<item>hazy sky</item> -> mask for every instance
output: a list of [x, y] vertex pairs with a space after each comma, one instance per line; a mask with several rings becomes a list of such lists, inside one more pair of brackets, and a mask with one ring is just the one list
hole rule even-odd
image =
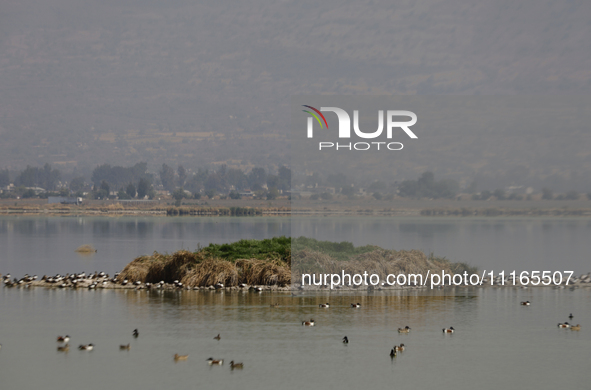
[[[289, 97], [302, 94], [373, 95], [589, 94], [591, 83], [591, 2], [583, 0], [485, 0], [474, 4], [462, 0], [364, 1], [251, 1], [43, 0], [4, 0], [0, 6], [0, 165], [15, 170], [48, 162], [65, 171], [87, 172], [102, 162], [127, 165], [146, 160], [152, 170], [163, 163], [182, 164], [191, 169], [218, 162], [248, 168], [256, 165], [268, 167], [289, 163]], [[591, 172], [589, 128], [582, 128], [577, 135], [562, 140], [556, 153], [578, 158], [566, 161], [584, 175]], [[467, 154], [458, 176], [502, 174], [508, 167], [480, 163]], [[538, 161], [518, 161], [524, 144], [509, 144], [502, 159], [507, 166], [524, 166], [530, 175]], [[550, 161], [537, 168], [535, 175], [571, 175], [562, 168], [557, 173]], [[445, 161], [435, 160], [427, 168], [446, 174]], [[442, 147], [453, 141], [443, 138]], [[411, 170], [404, 175], [419, 174]]]

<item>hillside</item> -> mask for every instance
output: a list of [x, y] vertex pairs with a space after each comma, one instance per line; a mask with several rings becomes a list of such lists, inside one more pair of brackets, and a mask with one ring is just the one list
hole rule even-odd
[[[488, 1], [471, 4], [458, 0], [433, 0], [390, 2], [385, 0], [309, 2], [220, 1], [201, 4], [186, 0], [144, 1], [4, 0], [0, 20], [0, 167], [20, 168], [49, 162], [60, 169], [87, 172], [100, 163], [128, 165], [147, 160], [153, 170], [164, 162], [193, 168], [223, 161], [244, 167], [289, 164], [289, 96], [303, 94], [587, 94], [591, 85], [590, 3], [582, 0], [566, 2], [557, 0]], [[555, 174], [569, 176], [573, 165], [584, 175], [591, 173], [590, 136], [588, 129], [561, 143], [567, 150], [555, 168], [555, 158], [524, 158], [520, 151], [527, 150], [532, 133], [523, 134], [486, 154], [479, 134], [464, 133], [460, 146], [450, 137], [440, 137], [419, 160], [414, 156], [398, 173], [416, 176], [427, 168], [457, 178], [476, 173], [498, 174], [516, 166], [540, 170], [542, 175]], [[542, 154], [554, 146], [554, 137], [545, 135], [538, 140]], [[449, 157], [462, 154], [461, 162]]]

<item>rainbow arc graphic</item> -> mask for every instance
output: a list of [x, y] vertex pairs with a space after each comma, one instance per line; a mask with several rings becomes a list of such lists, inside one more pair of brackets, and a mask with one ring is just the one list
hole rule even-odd
[[328, 129], [327, 121], [326, 120], [323, 114], [317, 109], [313, 107], [306, 105], [304, 105], [302, 106], [310, 109], [314, 111], [315, 112], [313, 112], [306, 110], [301, 110], [313, 116], [317, 121], [320, 125], [322, 129], [323, 127], [323, 125], [319, 118], [316, 114], [317, 114], [322, 118], [327, 129]]

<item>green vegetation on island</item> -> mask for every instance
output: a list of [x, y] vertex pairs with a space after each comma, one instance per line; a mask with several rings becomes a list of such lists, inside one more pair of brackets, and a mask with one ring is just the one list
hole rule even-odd
[[449, 273], [475, 273], [476, 268], [464, 263], [453, 263], [446, 259], [424, 254], [417, 250], [405, 251], [387, 250], [371, 245], [356, 247], [350, 242], [337, 243], [302, 237], [293, 239], [283, 236], [260, 240], [243, 240], [226, 244], [210, 244], [193, 251], [182, 250], [171, 254], [162, 254], [155, 252], [151, 255], [138, 257], [126, 266], [117, 278], [121, 281], [125, 279], [131, 282], [137, 281], [155, 283], [162, 281], [169, 283], [177, 281], [188, 287], [197, 287], [210, 286], [220, 283], [227, 287], [237, 286], [243, 283], [249, 285], [269, 285], [286, 286], [292, 283], [292, 273], [297, 274], [318, 272], [337, 273], [375, 273], [385, 280], [386, 274], [411, 273], [426, 275], [427, 271], [436, 272], [443, 270]]

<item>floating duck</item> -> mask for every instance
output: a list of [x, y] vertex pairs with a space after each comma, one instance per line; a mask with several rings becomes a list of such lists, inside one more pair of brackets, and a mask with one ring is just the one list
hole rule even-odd
[[398, 333], [409, 333], [411, 329], [409, 326], [405, 326], [405, 328], [398, 328]]
[[126, 344], [128, 345], [120, 345], [120, 350], [130, 350], [130, 344]]
[[361, 307], [360, 303], [356, 303], [356, 304], [354, 303], [352, 303], [350, 304], [351, 308], [357, 308]]
[[401, 353], [402, 352], [405, 350], [405, 346], [402, 342], [398, 347], [398, 349]]
[[329, 303], [325, 303], [327, 304], [319, 304], [319, 307], [322, 308], [328, 308], [330, 307]]
[[223, 365], [223, 359], [217, 360], [216, 360], [211, 357], [208, 359], [207, 360], [209, 365]]
[[573, 331], [580, 331], [581, 327], [580, 324], [576, 324], [578, 325], [574, 325], [569, 328]]
[[216, 340], [220, 340], [221, 338], [219, 333], [218, 335], [213, 338]]
[[139, 336], [139, 333], [138, 329], [134, 329], [133, 332], [133, 337], [137, 337], [136, 338]]
[[391, 348], [390, 357], [392, 358], [397, 356], [397, 351], [393, 348], [392, 350]]
[[530, 305], [530, 301], [524, 301], [519, 304], [523, 305], [528, 306]]
[[572, 326], [567, 322], [563, 323], [559, 323], [558, 326], [557, 324], [558, 328], [569, 328]]
[[87, 345], [79, 345], [78, 349], [81, 350], [92, 351], [94, 347], [95, 346], [92, 343]]
[[176, 361], [183, 360], [187, 360], [189, 355], [183, 355], [175, 354], [174, 356], [174, 360]]
[[348, 337], [346, 336], [344, 336], [343, 340], [342, 340], [344, 344], [348, 344], [349, 342]]
[[279, 307], [279, 304], [277, 303], [273, 303], [275, 304], [270, 304], [271, 309], [272, 308], [276, 308]]
[[313, 326], [315, 325], [315, 321], [312, 319], [309, 320], [311, 321], [302, 321], [302, 325], [305, 326]]
[[66, 336], [58, 336], [57, 338], [57, 342], [65, 343], [69, 342], [70, 338], [67, 334]]
[[243, 368], [243, 364], [242, 362], [238, 363], [236, 363], [233, 361], [231, 361], [230, 364], [231, 369], [241, 369]]
[[444, 328], [443, 330], [443, 333], [454, 333], [455, 329], [452, 327], [454, 326], [448, 328]]
[[571, 312], [568, 318], [571, 320], [575, 317], [573, 315]]

